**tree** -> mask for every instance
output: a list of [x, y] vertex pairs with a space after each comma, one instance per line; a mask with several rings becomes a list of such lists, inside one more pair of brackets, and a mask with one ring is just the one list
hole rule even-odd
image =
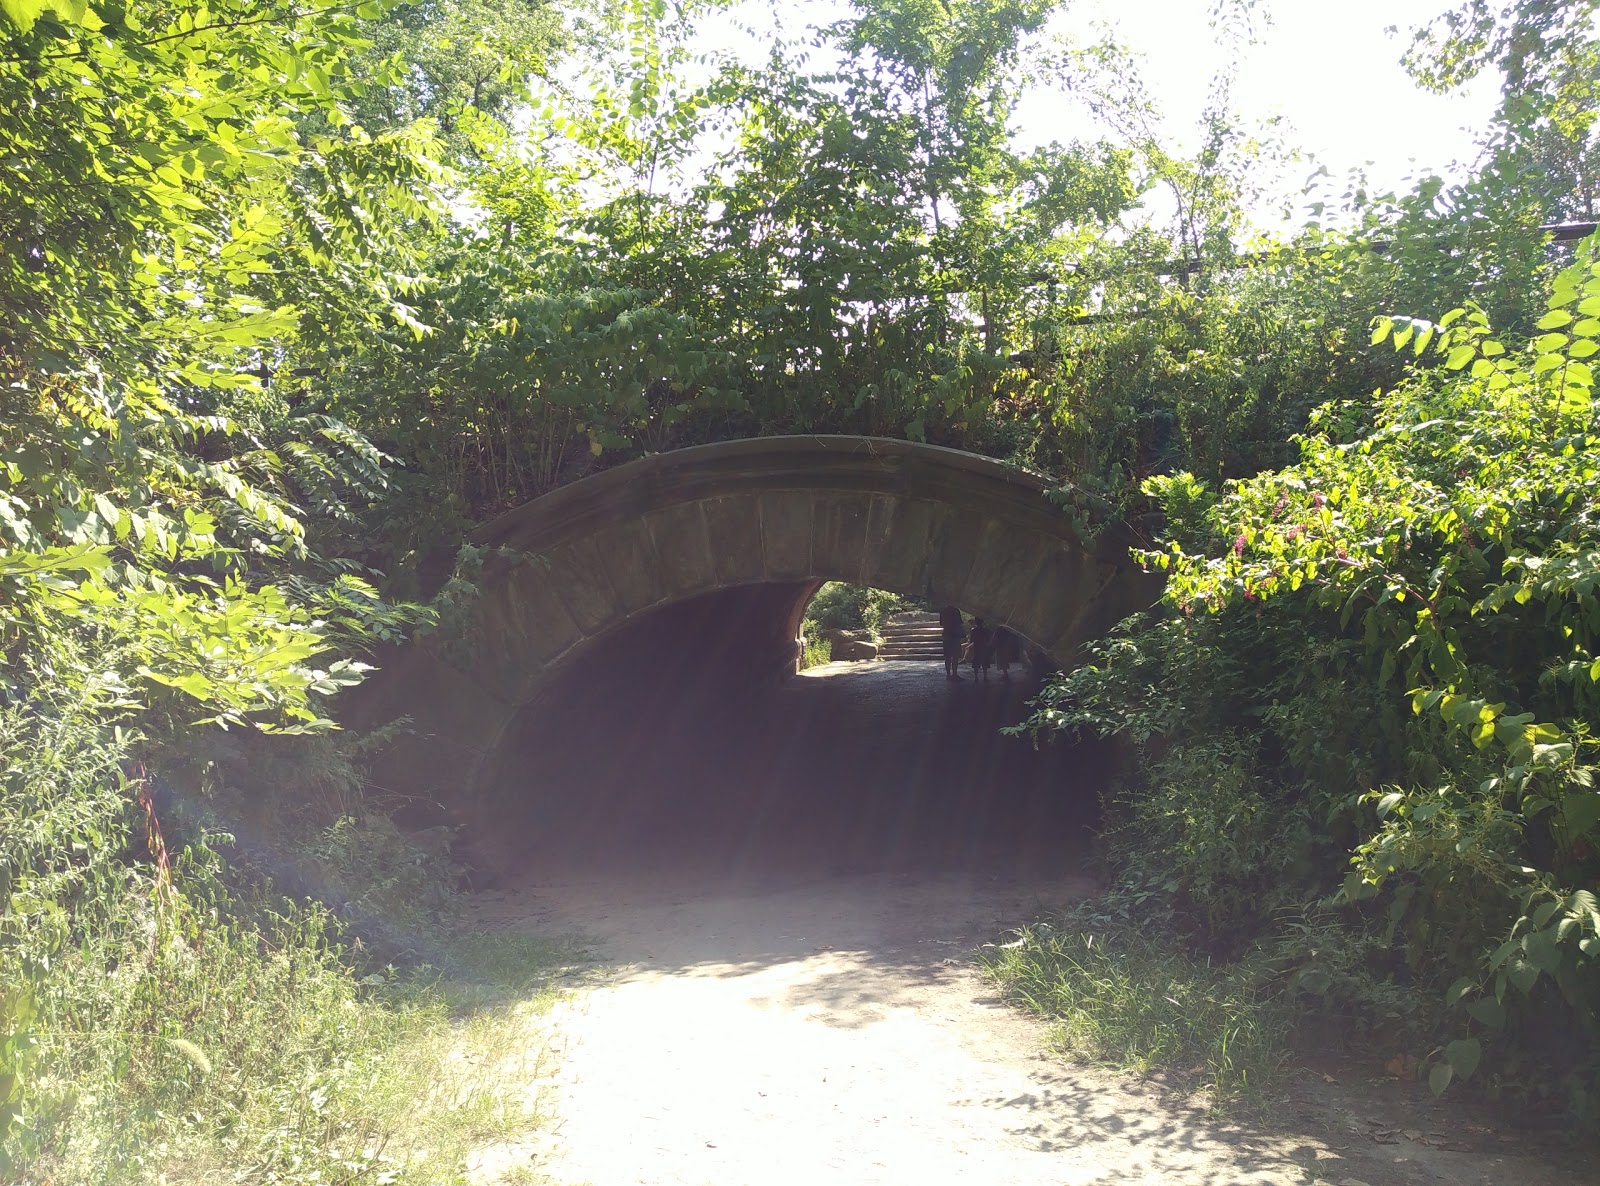
[[1507, 172], [1515, 165], [1525, 185], [1538, 192], [1545, 220], [1594, 219], [1600, 202], [1600, 144], [1596, 143], [1595, 122], [1600, 109], [1600, 39], [1595, 26], [1595, 0], [1463, 0], [1414, 34], [1404, 62], [1422, 86], [1441, 93], [1456, 89], [1486, 70], [1498, 70], [1502, 81], [1497, 126], [1487, 148]]
[[351, 118], [371, 131], [403, 129], [423, 120], [432, 121], [456, 161], [467, 166], [484, 161], [486, 144], [498, 137], [494, 129], [483, 126], [488, 120], [505, 126], [529, 96], [529, 81], [547, 76], [556, 55], [566, 47], [562, 16], [544, 0], [408, 0], [392, 7], [363, 30], [370, 43], [358, 50], [352, 63], [357, 74], [371, 79], [348, 103]]

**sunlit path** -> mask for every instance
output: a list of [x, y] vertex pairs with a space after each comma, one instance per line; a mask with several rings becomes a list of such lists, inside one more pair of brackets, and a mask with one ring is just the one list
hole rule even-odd
[[1002, 1004], [971, 962], [973, 951], [1044, 908], [1094, 891], [1079, 854], [1087, 803], [1105, 771], [1104, 753], [1034, 749], [997, 731], [1022, 710], [1024, 683], [946, 684], [939, 663], [830, 664], [738, 708], [709, 709], [690, 673], [661, 696], [639, 695], [627, 707], [633, 758], [581, 731], [568, 740], [590, 756], [590, 780], [567, 787], [559, 827], [527, 841], [520, 880], [476, 902], [477, 921], [542, 934], [582, 934], [604, 966], [597, 979], [583, 980], [548, 1022], [555, 1072], [532, 1089], [556, 1120], [548, 1134], [484, 1151], [479, 1178], [486, 1184], [520, 1168], [560, 1186], [810, 1186], [814, 1184], [1086, 1186], [1091, 1183], [1304, 1184], [1314, 1177], [1383, 1184], [1552, 1182], [1495, 1161], [1415, 1146], [1399, 1151], [1341, 1129], [1321, 1076], [1304, 1075], [1271, 1129], [1214, 1119], [1199, 1102], [1047, 1057], [1043, 1027]]
[[1314, 1075], [1297, 1085], [1270, 1127], [1218, 1120], [1201, 1107], [1129, 1080], [1061, 1063], [1041, 1053], [1045, 1035], [1037, 1024], [996, 1001], [991, 987], [964, 962], [973, 946], [1046, 900], [1085, 891], [1088, 883], [1071, 876], [1025, 883], [995, 875], [911, 873], [834, 877], [750, 876], [734, 882], [686, 870], [674, 876], [611, 873], [540, 880], [481, 903], [481, 917], [495, 923], [588, 933], [614, 968], [600, 984], [578, 990], [549, 1019], [556, 1072], [542, 1088], [556, 1124], [539, 1141], [490, 1151], [482, 1181], [520, 1165], [547, 1175], [554, 1186], [814, 1186], [932, 1186], [943, 1183], [1085, 1186], [1095, 1183], [1303, 1186], [1315, 1166], [1329, 1182], [1473, 1184], [1562, 1183], [1568, 1179], [1504, 1158], [1372, 1142], [1369, 1130], [1336, 1127], [1342, 1105]]

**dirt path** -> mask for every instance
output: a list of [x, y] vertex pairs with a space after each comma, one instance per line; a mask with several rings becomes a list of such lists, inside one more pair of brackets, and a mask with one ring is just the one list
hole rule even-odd
[[530, 746], [510, 793], [520, 808], [493, 837], [527, 874], [514, 888], [479, 899], [481, 922], [582, 937], [603, 970], [579, 985], [549, 1021], [558, 1074], [531, 1087], [555, 1118], [539, 1144], [503, 1147], [484, 1159], [480, 1181], [549, 1181], [558, 1186], [942, 1186], [1077, 1186], [1090, 1183], [1267, 1184], [1343, 1183], [1561, 1186], [1573, 1180], [1513, 1159], [1509, 1145], [1417, 1104], [1414, 1085], [1372, 1085], [1359, 1076], [1300, 1075], [1270, 1127], [1220, 1122], [1146, 1084], [1045, 1058], [1043, 1027], [1000, 1003], [969, 962], [976, 947], [1050, 906], [1093, 889], [1081, 876], [1107, 756], [1090, 746], [1035, 748], [999, 730], [1025, 715], [1026, 683], [948, 684], [938, 663], [828, 664], [762, 697], [732, 698], [708, 670], [624, 687], [595, 714], [555, 717]]
[[1042, 904], [1088, 890], [1072, 878], [1021, 884], [986, 875], [910, 873], [822, 878], [671, 876], [660, 873], [547, 880], [488, 897], [479, 904], [483, 922], [586, 934], [612, 970], [576, 992], [550, 1019], [560, 1072], [549, 1086], [555, 1125], [543, 1144], [501, 1151], [491, 1169], [520, 1163], [560, 1186], [764, 1186], [973, 1183], [1044, 1186], [1115, 1183], [1249, 1184], [1362, 1183], [1556, 1184], [1579, 1181], [1512, 1155], [1486, 1135], [1476, 1149], [1441, 1149], [1420, 1129], [1404, 1134], [1408, 1106], [1366, 1088], [1348, 1094], [1307, 1073], [1270, 1128], [1223, 1122], [1143, 1084], [1047, 1058], [1040, 1026], [1000, 1003], [967, 961], [973, 947]]

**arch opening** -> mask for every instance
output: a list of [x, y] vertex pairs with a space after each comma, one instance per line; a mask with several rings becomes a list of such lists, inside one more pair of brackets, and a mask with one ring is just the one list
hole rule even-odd
[[[495, 799], [534, 728], [561, 731], [557, 721], [604, 718], [597, 705], [623, 705], [643, 688], [640, 671], [667, 672], [651, 687], [696, 688], [698, 667], [721, 673], [704, 695], [712, 710], [716, 694], [751, 698], [800, 665], [799, 625], [807, 603], [822, 581], [845, 581], [961, 608], [1007, 626], [1059, 662], [1068, 662], [1080, 643], [1153, 600], [1160, 584], [1128, 563], [1125, 542], [1106, 537], [1089, 547], [1048, 499], [1044, 481], [986, 458], [899, 441], [814, 437], [730, 442], [646, 458], [563, 488], [488, 524], [472, 537], [487, 553], [475, 648], [467, 660], [418, 647], [391, 663], [383, 692], [368, 701], [368, 720], [408, 715], [417, 723], [414, 737], [387, 757], [382, 779], [403, 792], [475, 808]], [[602, 727], [573, 724], [567, 733], [592, 733], [607, 761], [619, 761], [627, 742], [605, 741]], [[544, 760], [554, 770], [559, 749], [553, 741]], [[691, 655], [672, 639], [698, 639]]]
[[[983, 614], [952, 606], [941, 606], [929, 598], [903, 595], [865, 585], [833, 581], [818, 585], [803, 609], [800, 639], [805, 667], [832, 660], [882, 659], [889, 661], [945, 662], [943, 614], [958, 613], [965, 645], [962, 662], [984, 679], [992, 672], [1007, 682], [1014, 667], [1021, 678], [1036, 677], [1055, 668], [1047, 652], [1009, 621], [985, 618]], [[988, 655], [981, 671], [973, 659]]]
[[787, 631], [814, 590], [808, 585], [747, 586], [680, 602], [643, 616], [587, 649], [581, 662], [562, 672], [509, 728], [489, 781], [485, 834], [499, 846], [492, 859], [500, 867], [552, 872], [627, 870], [634, 875], [687, 870], [711, 877], [919, 872], [1055, 872], [1081, 856], [1112, 754], [1100, 744], [1034, 746], [999, 730], [1020, 719], [1035, 683], [1018, 672], [1012, 683], [950, 685], [939, 662], [870, 661], [834, 664], [781, 679], [754, 679], [749, 654]]

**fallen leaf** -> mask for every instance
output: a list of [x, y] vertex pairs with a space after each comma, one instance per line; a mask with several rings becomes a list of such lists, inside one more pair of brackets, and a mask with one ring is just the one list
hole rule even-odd
[[1413, 1076], [1417, 1068], [1417, 1060], [1414, 1055], [1406, 1054], [1399, 1054], [1388, 1060], [1384, 1065], [1385, 1069], [1388, 1074], [1397, 1078], [1403, 1078]]

